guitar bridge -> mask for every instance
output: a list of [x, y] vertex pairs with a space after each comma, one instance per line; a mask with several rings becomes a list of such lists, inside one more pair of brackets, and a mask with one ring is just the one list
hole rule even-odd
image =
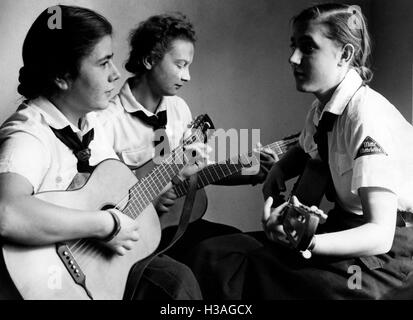
[[89, 297], [93, 300], [93, 298], [86, 286], [86, 277], [77, 263], [75, 259], [71, 253], [69, 247], [64, 243], [56, 243], [56, 250], [58, 255], [62, 261], [75, 283], [81, 286], [85, 291]]

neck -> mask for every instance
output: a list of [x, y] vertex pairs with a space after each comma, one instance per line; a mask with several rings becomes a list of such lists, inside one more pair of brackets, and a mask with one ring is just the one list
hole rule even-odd
[[70, 123], [77, 127], [79, 126], [80, 122], [79, 120], [85, 116], [86, 114], [85, 112], [80, 110], [65, 97], [63, 96], [55, 95], [51, 97], [49, 97], [49, 99], [58, 110], [67, 118]]
[[314, 94], [321, 103], [322, 109], [326, 105], [331, 98], [335, 91], [339, 85], [343, 80], [345, 78], [346, 72], [339, 75], [334, 83], [335, 84], [331, 86], [327, 89], [316, 92]]
[[141, 77], [136, 77], [132, 79], [129, 84], [132, 93], [134, 97], [144, 108], [153, 113], [155, 113], [158, 106], [162, 99], [162, 95], [155, 92], [150, 85], [146, 76], [144, 75]]
[[329, 90], [322, 92], [318, 92], [314, 94], [321, 103], [322, 109], [326, 105], [331, 98], [338, 85], [334, 86], [336, 87], [330, 88]]

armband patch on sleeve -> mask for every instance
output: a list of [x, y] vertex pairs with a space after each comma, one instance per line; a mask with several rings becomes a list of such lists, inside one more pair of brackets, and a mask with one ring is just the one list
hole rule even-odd
[[368, 155], [379, 154], [383, 154], [387, 156], [387, 154], [379, 144], [373, 139], [369, 136], [367, 136], [362, 143], [359, 149], [355, 158], [356, 159], [362, 156]]

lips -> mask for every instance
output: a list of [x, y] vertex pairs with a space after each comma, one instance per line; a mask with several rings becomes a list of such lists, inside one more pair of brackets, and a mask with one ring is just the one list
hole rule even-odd
[[302, 72], [297, 70], [294, 70], [294, 76], [297, 77], [303, 77], [306, 75]]

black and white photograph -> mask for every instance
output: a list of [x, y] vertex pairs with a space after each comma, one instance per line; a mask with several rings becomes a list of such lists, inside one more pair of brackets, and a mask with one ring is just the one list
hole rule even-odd
[[273, 300], [412, 300], [413, 292], [413, 3], [408, 0], [357, 0], [353, 1], [273, 0], [0, 0], [0, 102], [0, 300], [131, 300], [148, 302], [147, 307], [162, 320], [174, 317], [207, 319], [226, 314], [231, 319], [258, 319], [260, 307]]

